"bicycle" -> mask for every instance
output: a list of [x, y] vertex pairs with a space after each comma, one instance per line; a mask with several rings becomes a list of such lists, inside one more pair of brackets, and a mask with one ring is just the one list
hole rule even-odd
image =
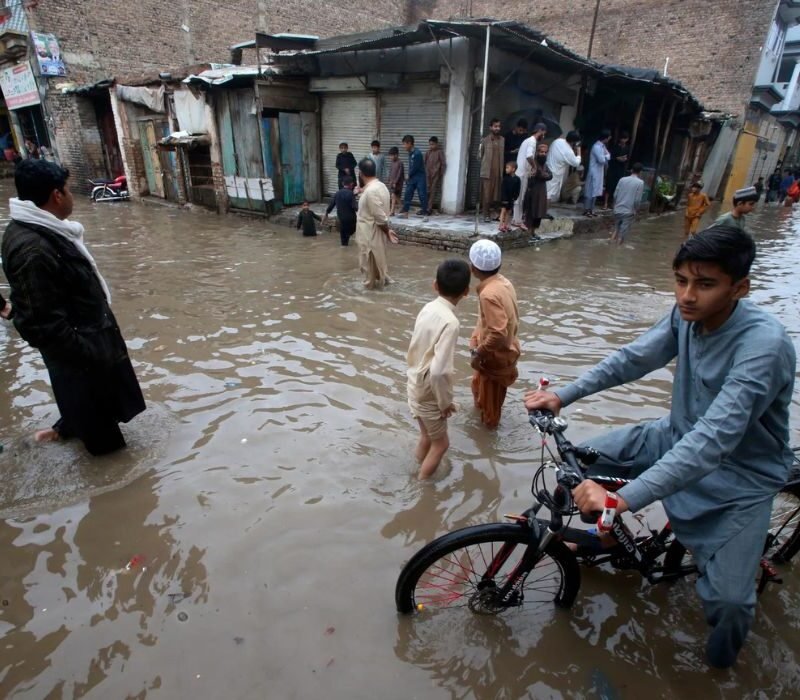
[[[606, 511], [592, 517], [581, 515], [583, 522], [597, 522], [598, 529], [609, 532], [618, 543], [608, 550], [597, 549], [598, 536], [569, 525], [578, 512], [571, 494], [600, 455], [590, 448], [574, 446], [564, 435], [568, 421], [547, 411], [530, 411], [529, 422], [542, 437], [541, 463], [532, 480], [533, 507], [519, 515], [505, 515], [509, 523], [492, 523], [466, 527], [441, 536], [418, 551], [404, 566], [396, 583], [395, 598], [398, 613], [466, 606], [474, 613], [493, 615], [529, 604], [553, 604], [564, 609], [572, 606], [580, 587], [580, 566], [593, 567], [608, 563], [615, 569], [638, 571], [650, 584], [668, 583], [698, 573], [689, 553], [674, 535], [668, 522], [661, 530], [650, 529], [647, 534], [635, 536], [613, 508], [613, 497], [606, 502]], [[776, 496], [758, 578], [754, 583], [759, 593], [770, 583], [782, 583], [777, 567], [790, 561], [800, 549], [800, 457], [800, 448], [794, 448], [793, 477]], [[629, 480], [593, 474], [591, 478], [613, 492]], [[555, 471], [555, 488], [548, 489], [543, 474], [550, 469]], [[549, 521], [535, 517], [544, 506], [551, 512]], [[547, 438], [554, 440], [557, 454], [552, 451]], [[571, 550], [566, 543], [575, 544], [577, 551]]]

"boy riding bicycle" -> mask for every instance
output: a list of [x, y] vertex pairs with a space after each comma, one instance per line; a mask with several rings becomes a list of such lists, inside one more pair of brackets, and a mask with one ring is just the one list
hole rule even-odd
[[[619, 490], [617, 512], [637, 511], [661, 499], [677, 538], [691, 550], [700, 573], [697, 588], [708, 623], [713, 627], [705, 648], [710, 665], [723, 668], [733, 665], [752, 623], [756, 598], [755, 580], [767, 533], [773, 497], [785, 483], [793, 454], [788, 446], [789, 416], [796, 362], [794, 348], [783, 326], [773, 317], [745, 299], [750, 289], [749, 271], [756, 254], [753, 239], [739, 228], [715, 225], [684, 242], [674, 259], [676, 305], [671, 312], [651, 329], [557, 392], [533, 391], [525, 395], [526, 408], [558, 411], [581, 398], [640, 378], [677, 358], [670, 414], [661, 419], [614, 431], [591, 442], [601, 456], [594, 468], [623, 464], [634, 480]], [[584, 513], [603, 511], [607, 494], [601, 485], [587, 479], [573, 491], [576, 504]]]

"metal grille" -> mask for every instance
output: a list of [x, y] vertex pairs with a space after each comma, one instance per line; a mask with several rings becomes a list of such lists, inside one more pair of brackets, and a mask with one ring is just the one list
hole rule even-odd
[[324, 95], [322, 99], [322, 152], [323, 194], [334, 195], [338, 186], [338, 173], [335, 167], [335, 161], [339, 151], [339, 143], [346, 142], [357, 161], [371, 152], [370, 144], [377, 134], [376, 96], [374, 92], [353, 94], [349, 93], [333, 93]]
[[387, 154], [390, 147], [395, 146], [399, 148], [407, 176], [408, 172], [408, 157], [402, 147], [402, 137], [409, 134], [415, 137], [415, 146], [425, 153], [428, 149], [428, 141], [431, 136], [435, 136], [439, 139], [440, 147], [444, 151], [447, 116], [447, 91], [439, 85], [437, 81], [406, 82], [400, 91], [386, 91], [382, 93], [380, 103], [380, 136], [382, 153]]
[[431, 136], [435, 136], [439, 139], [441, 148], [445, 148], [445, 142], [447, 115], [447, 91], [434, 81], [408, 83], [399, 91], [384, 91], [381, 96], [380, 130], [381, 150], [386, 154], [391, 146], [396, 146], [402, 151], [402, 139], [407, 133], [415, 137], [416, 145], [424, 154], [428, 149], [428, 141]]

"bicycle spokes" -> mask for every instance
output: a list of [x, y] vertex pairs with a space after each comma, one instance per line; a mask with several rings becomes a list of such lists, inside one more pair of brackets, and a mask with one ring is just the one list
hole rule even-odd
[[486, 542], [467, 546], [445, 555], [429, 567], [420, 578], [415, 588], [414, 599], [418, 610], [467, 606], [474, 612], [482, 614], [495, 614], [505, 609], [531, 603], [551, 603], [560, 590], [561, 580], [557, 564], [549, 558], [542, 559], [532, 570], [524, 564], [524, 555], [529, 546], [511, 542]]

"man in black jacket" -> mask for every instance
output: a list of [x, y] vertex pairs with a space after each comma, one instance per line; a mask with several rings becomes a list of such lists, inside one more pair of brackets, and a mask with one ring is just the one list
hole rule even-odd
[[25, 160], [16, 167], [15, 178], [18, 197], [10, 200], [10, 219], [2, 243], [3, 268], [10, 285], [14, 325], [25, 340], [40, 351], [48, 371], [61, 417], [52, 428], [37, 432], [36, 440], [47, 441], [79, 437], [92, 455], [105, 454], [126, 446], [118, 423], [127, 422], [145, 409], [145, 403], [119, 328], [110, 307], [110, 292], [83, 240], [83, 225], [68, 219], [73, 210], [73, 198], [68, 186], [69, 172], [54, 163], [43, 160]]

